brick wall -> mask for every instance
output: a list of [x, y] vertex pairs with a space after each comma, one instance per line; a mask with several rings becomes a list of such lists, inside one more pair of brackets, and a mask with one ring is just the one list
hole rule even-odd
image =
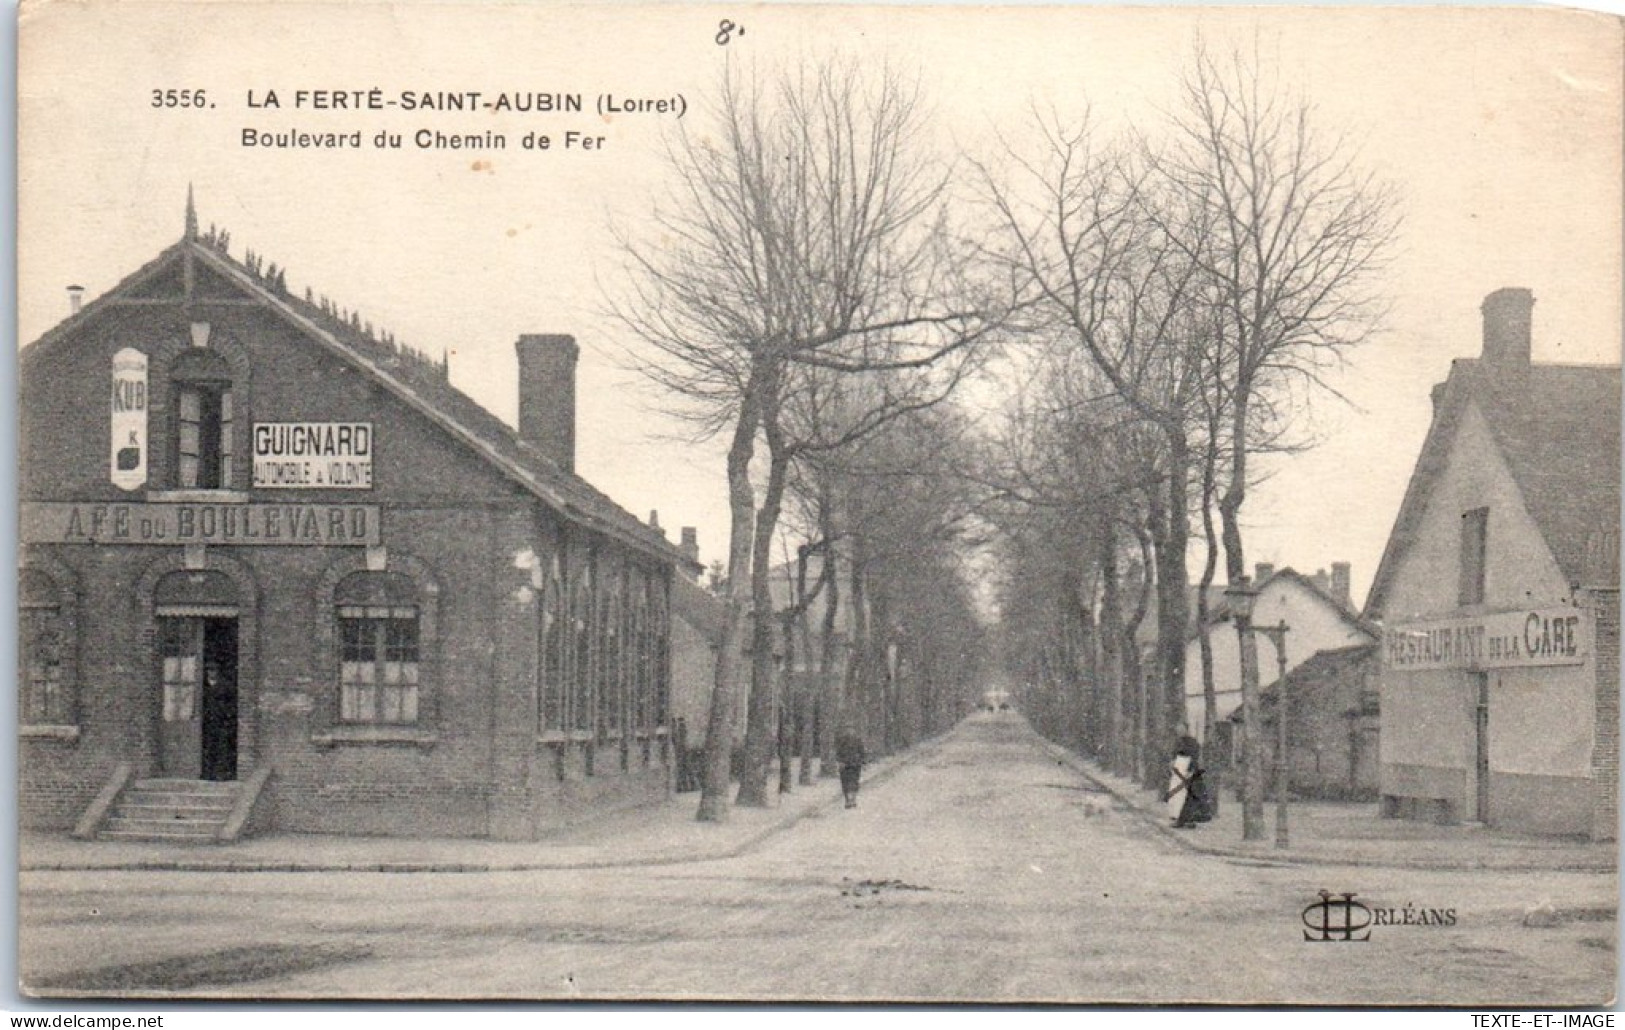
[[[376, 442], [374, 484], [370, 490], [253, 490], [254, 503], [344, 502], [379, 505], [388, 571], [406, 571], [420, 586], [420, 617], [433, 608], [434, 631], [423, 643], [419, 734], [372, 741], [336, 732], [338, 686], [331, 589], [343, 574], [366, 567], [365, 552], [355, 547], [215, 546], [204, 557], [230, 571], [239, 607], [239, 777], [270, 763], [271, 825], [276, 829], [344, 833], [530, 838], [538, 831], [601, 811], [664, 797], [671, 785], [669, 754], [663, 743], [567, 744], [558, 756], [536, 741], [537, 604], [521, 553], [547, 554], [557, 543], [564, 521], [462, 445], [267, 311], [240, 307], [211, 311], [212, 344], [234, 361], [235, 489], [249, 490], [246, 428], [254, 421], [371, 422]], [[159, 701], [151, 603], [140, 595], [181, 559], [174, 546], [51, 545], [37, 547], [78, 583], [74, 663], [78, 737], [24, 739], [19, 804], [25, 827], [70, 827], [119, 762], [131, 762], [138, 778], [158, 772]], [[122, 491], [109, 482], [107, 398], [113, 352], [132, 345], [153, 355], [149, 490], [166, 487], [163, 356], [186, 347], [188, 316], [177, 308], [152, 305], [113, 310], [42, 351], [24, 351], [20, 489], [25, 500], [143, 502], [148, 490]], [[607, 553], [620, 545], [595, 539]]]
[[1596, 725], [1592, 755], [1592, 773], [1593, 787], [1591, 837], [1598, 840], [1617, 840], [1620, 766], [1620, 741], [1619, 594], [1617, 589], [1591, 591], [1595, 623], [1596, 669]]

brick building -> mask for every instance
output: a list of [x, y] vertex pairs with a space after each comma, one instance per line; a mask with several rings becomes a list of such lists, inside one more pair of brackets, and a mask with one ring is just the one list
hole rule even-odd
[[[1329, 575], [1323, 568], [1310, 575], [1264, 563], [1256, 564], [1253, 585], [1257, 592], [1252, 623], [1257, 626], [1274, 626], [1284, 622], [1290, 628], [1285, 638], [1286, 666], [1288, 673], [1321, 651], [1374, 643], [1377, 631], [1356, 612], [1350, 597], [1351, 564], [1334, 561]], [[1240, 687], [1240, 645], [1228, 603], [1219, 590], [1210, 600], [1209, 641], [1213, 657], [1213, 676], [1217, 716], [1231, 727], [1239, 725]], [[1193, 628], [1187, 645], [1185, 690], [1187, 719], [1193, 735], [1202, 739], [1205, 725], [1205, 701], [1199, 641], [1196, 637], [1193, 602]], [[1279, 664], [1270, 642], [1260, 635], [1258, 645], [1260, 684], [1267, 686], [1276, 680]], [[1220, 752], [1229, 755], [1239, 743], [1239, 736], [1231, 732], [1228, 740], [1215, 742]], [[1211, 763], [1221, 756], [1209, 747], [1207, 757]], [[1239, 756], [1231, 755], [1230, 764], [1239, 764]]]
[[1435, 388], [1433, 419], [1372, 587], [1365, 614], [1382, 622], [1380, 793], [1385, 815], [1479, 821], [1500, 827], [1610, 839], [1616, 835], [1618, 775], [1618, 628], [1621, 380], [1619, 367], [1542, 364], [1531, 362], [1532, 295], [1525, 289], [1502, 289], [1483, 301], [1483, 356], [1455, 361], [1447, 380]]
[[[1380, 732], [1379, 657], [1376, 643], [1364, 643], [1318, 652], [1291, 669], [1285, 678], [1288, 705], [1288, 754], [1290, 790], [1293, 796], [1343, 800], [1372, 800], [1377, 794]], [[1258, 701], [1262, 725], [1259, 736], [1266, 773], [1266, 789], [1273, 797], [1275, 749], [1278, 742], [1279, 680], [1261, 689]], [[1239, 727], [1244, 718], [1239, 707], [1226, 720], [1233, 727]], [[1267, 657], [1272, 649], [1266, 640], [1259, 649]], [[1239, 732], [1232, 730], [1231, 739], [1239, 739]]]
[[[689, 558], [573, 473], [575, 341], [567, 336], [522, 336], [518, 342], [520, 410], [517, 433], [450, 385], [446, 369], [315, 298], [290, 296], [279, 273], [230, 258], [213, 232], [200, 238], [189, 204], [184, 238], [21, 351], [21, 813], [24, 826], [228, 838], [256, 825], [295, 831], [528, 838], [587, 812], [664, 796], [670, 790], [668, 601], [674, 576], [691, 574]], [[217, 819], [191, 818], [212, 803]]]

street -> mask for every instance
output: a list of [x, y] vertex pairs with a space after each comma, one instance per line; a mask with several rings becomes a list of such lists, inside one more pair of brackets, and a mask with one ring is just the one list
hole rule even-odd
[[[867, 786], [855, 811], [830, 804], [735, 859], [653, 867], [502, 873], [368, 873], [25, 872], [20, 879], [20, 975], [36, 991], [252, 997], [787, 999], [1389, 1004], [1440, 1003], [1476, 1006], [1601, 1004], [1613, 995], [1616, 885], [1613, 875], [1294, 866], [1190, 853], [1053, 757], [1018, 715], [974, 715], [884, 781]], [[1375, 925], [1367, 941], [1306, 941], [1303, 913], [1321, 891], [1354, 892], [1370, 908], [1454, 910], [1453, 925]], [[1553, 927], [1523, 926], [1525, 910], [1545, 901], [1560, 915]], [[809, 789], [836, 793], [829, 780]]]

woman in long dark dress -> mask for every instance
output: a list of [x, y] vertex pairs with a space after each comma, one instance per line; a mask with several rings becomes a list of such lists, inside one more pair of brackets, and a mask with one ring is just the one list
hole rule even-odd
[[1176, 827], [1189, 828], [1210, 818], [1206, 804], [1206, 786], [1203, 780], [1203, 770], [1200, 764], [1200, 743], [1186, 734], [1178, 742], [1170, 769], [1170, 783], [1164, 799], [1168, 804]]

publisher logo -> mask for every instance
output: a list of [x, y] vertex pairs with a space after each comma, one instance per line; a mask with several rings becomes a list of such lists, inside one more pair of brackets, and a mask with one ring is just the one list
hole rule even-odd
[[1301, 914], [1305, 927], [1304, 940], [1314, 942], [1347, 941], [1365, 941], [1369, 939], [1372, 920], [1371, 910], [1364, 904], [1356, 900], [1355, 892], [1335, 893], [1323, 890], [1319, 892], [1320, 901], [1306, 906]]

